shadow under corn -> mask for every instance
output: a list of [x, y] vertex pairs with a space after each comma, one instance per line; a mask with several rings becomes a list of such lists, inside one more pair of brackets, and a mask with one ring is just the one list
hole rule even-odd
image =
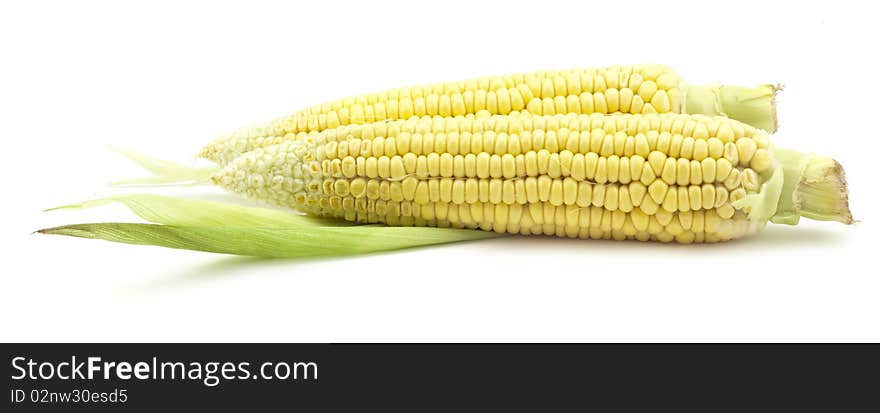
[[842, 231], [838, 228], [819, 228], [772, 225], [756, 235], [736, 240], [711, 244], [693, 244], [685, 245], [672, 242], [668, 243], [654, 242], [602, 240], [586, 240], [545, 236], [514, 236], [495, 239], [486, 242], [498, 247], [508, 248], [519, 253], [527, 253], [531, 251], [554, 251], [562, 253], [573, 251], [580, 253], [594, 252], [599, 253], [611, 252], [625, 254], [635, 251], [645, 251], [695, 253], [708, 250], [733, 251], [765, 249], [771, 247], [776, 249], [837, 246], [845, 244], [847, 237], [846, 231]]
[[366, 253], [331, 257], [286, 258], [270, 258], [214, 254], [217, 258], [211, 261], [181, 268], [161, 275], [145, 283], [133, 286], [132, 290], [139, 294], [147, 294], [158, 293], [166, 290], [216, 282], [235, 277], [249, 276], [258, 277], [270, 276], [273, 274], [264, 270], [273, 268], [293, 276], [309, 272], [304, 269], [330, 261], [336, 262], [349, 260], [354, 261], [369, 257], [411, 253], [418, 250], [450, 248], [468, 248], [465, 244], [470, 245], [477, 245], [480, 241], [466, 241], [458, 243], [443, 244], [431, 246], [409, 248], [391, 251]]
[[320, 257], [289, 259], [280, 259], [218, 255], [215, 260], [179, 269], [158, 277], [136, 288], [140, 293], [151, 294], [166, 290], [207, 283], [213, 283], [234, 277], [268, 275], [266, 268], [273, 268], [293, 276], [306, 272], [297, 270], [330, 261], [359, 260], [365, 257], [401, 254], [449, 248], [466, 248], [493, 253], [508, 252], [519, 259], [540, 258], [551, 256], [574, 255], [596, 259], [611, 259], [618, 260], [622, 257], [654, 257], [706, 255], [722, 256], [733, 254], [765, 253], [782, 249], [825, 248], [845, 245], [847, 233], [836, 228], [795, 227], [774, 225], [768, 227], [760, 234], [742, 239], [714, 244], [695, 244], [685, 245], [674, 243], [602, 240], [585, 240], [544, 236], [507, 236], [485, 240], [411, 248], [401, 250], [334, 257]]

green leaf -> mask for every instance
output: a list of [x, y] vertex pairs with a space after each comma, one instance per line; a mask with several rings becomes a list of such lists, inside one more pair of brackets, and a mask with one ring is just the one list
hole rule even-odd
[[121, 186], [132, 185], [136, 186], [145, 185], [185, 185], [202, 184], [207, 183], [209, 179], [214, 173], [220, 169], [219, 166], [214, 165], [206, 167], [194, 167], [156, 158], [137, 152], [117, 147], [111, 147], [112, 150], [126, 157], [154, 174], [154, 176], [123, 180], [110, 183], [111, 186]]
[[127, 194], [92, 200], [80, 203], [56, 207], [48, 210], [81, 209], [99, 206], [115, 202], [122, 203], [141, 218], [150, 222], [169, 225], [190, 226], [228, 226], [251, 227], [297, 227], [313, 225], [351, 225], [348, 222], [311, 217], [292, 212], [258, 207], [249, 207], [226, 203], [146, 194]]
[[219, 253], [272, 258], [334, 257], [404, 249], [414, 247], [483, 239], [504, 236], [496, 233], [476, 230], [423, 227], [396, 227], [374, 226], [277, 228], [223, 226], [219, 227], [202, 227], [127, 223], [93, 223], [70, 225], [40, 230], [39, 233], [105, 240], [116, 242]]

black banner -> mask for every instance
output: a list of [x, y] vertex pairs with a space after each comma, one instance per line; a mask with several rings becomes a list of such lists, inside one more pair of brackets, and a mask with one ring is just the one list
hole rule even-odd
[[880, 386], [880, 345], [815, 345], [555, 344], [158, 344], [2, 344], [8, 411], [179, 411], [184, 409], [253, 411], [257, 409], [294, 411], [387, 410], [421, 411], [442, 408], [461, 411], [510, 409], [584, 411], [595, 409], [615, 411], [697, 408], [706, 411], [738, 409], [787, 411], [800, 407], [830, 411], [878, 411], [877, 390]]

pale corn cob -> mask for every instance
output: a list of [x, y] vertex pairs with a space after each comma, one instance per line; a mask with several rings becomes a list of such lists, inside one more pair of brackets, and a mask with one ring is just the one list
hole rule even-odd
[[618, 112], [639, 114], [660, 113], [684, 113], [714, 115], [726, 115], [772, 132], [776, 129], [775, 98], [776, 87], [769, 85], [752, 88], [732, 86], [686, 86], [675, 72], [663, 65], [634, 65], [538, 72], [482, 78], [397, 89], [324, 103], [272, 121], [265, 125], [243, 129], [217, 139], [202, 150], [200, 156], [224, 165], [239, 155], [255, 148], [268, 146], [286, 139], [295, 139], [340, 126], [425, 116], [455, 117], [472, 115], [482, 110], [501, 115], [524, 112], [536, 115], [610, 113]]
[[386, 123], [350, 128], [355, 134], [322, 133], [305, 140], [290, 140], [243, 154], [211, 178], [213, 183], [251, 198], [321, 216], [343, 218], [350, 221], [393, 225], [468, 228], [523, 234], [541, 234], [596, 239], [677, 241], [681, 243], [725, 241], [756, 232], [768, 222], [796, 223], [799, 216], [852, 223], [842, 170], [834, 160], [771, 148], [766, 132], [724, 117], [670, 114], [658, 115], [567, 115], [481, 116], [475, 119], [442, 118], [400, 123], [390, 129]]

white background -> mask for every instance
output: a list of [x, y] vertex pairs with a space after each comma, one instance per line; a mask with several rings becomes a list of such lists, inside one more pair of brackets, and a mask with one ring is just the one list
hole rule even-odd
[[[0, 278], [0, 341], [847, 341], [880, 341], [880, 280], [875, 268], [878, 233], [878, 73], [876, 12], [847, 2], [739, 2], [678, 4], [672, 1], [562, 2], [544, 0], [521, 2], [255, 2], [4, 2], [0, 9], [0, 134], [2, 141], [2, 268]], [[66, 223], [131, 219], [120, 207], [81, 212], [43, 213], [42, 209], [111, 193], [104, 183], [142, 172], [106, 149], [109, 143], [188, 163], [203, 144], [224, 132], [329, 99], [409, 84], [531, 70], [643, 62], [668, 63], [692, 84], [719, 81], [731, 84], [785, 83], [779, 104], [781, 128], [774, 143], [833, 156], [845, 166], [850, 182], [851, 204], [859, 225], [807, 222], [795, 227], [775, 226], [753, 239], [721, 245], [688, 246], [533, 238], [514, 238], [336, 260], [268, 261], [32, 234], [37, 228]]]

